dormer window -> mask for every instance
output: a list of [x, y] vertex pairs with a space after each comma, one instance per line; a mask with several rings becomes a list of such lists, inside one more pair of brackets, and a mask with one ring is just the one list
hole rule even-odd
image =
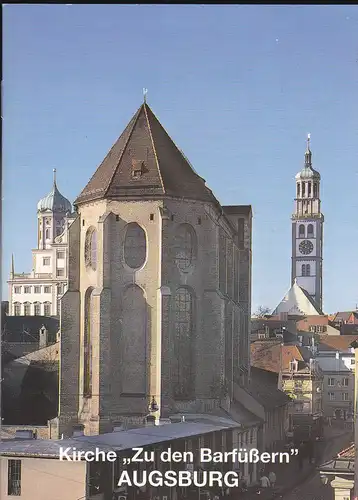
[[298, 370], [298, 361], [296, 360], [292, 360], [291, 362], [290, 360], [289, 366], [290, 372], [297, 372]]
[[142, 175], [144, 171], [144, 162], [142, 161], [136, 160], [132, 160], [132, 177], [135, 178], [140, 178]]

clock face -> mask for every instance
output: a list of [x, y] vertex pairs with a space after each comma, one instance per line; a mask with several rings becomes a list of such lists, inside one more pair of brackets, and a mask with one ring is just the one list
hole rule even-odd
[[307, 255], [311, 254], [314, 248], [313, 244], [311, 241], [305, 240], [299, 244], [299, 250], [303, 255]]

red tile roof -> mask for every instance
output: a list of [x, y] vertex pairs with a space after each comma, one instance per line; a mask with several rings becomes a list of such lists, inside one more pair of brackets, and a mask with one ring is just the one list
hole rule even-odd
[[338, 454], [338, 458], [345, 459], [355, 459], [355, 443], [352, 443], [349, 447], [343, 450]]
[[289, 369], [289, 362], [295, 360], [300, 361], [306, 364], [309, 360], [309, 352], [306, 348], [293, 345], [283, 345], [276, 341], [259, 341], [251, 343], [251, 363], [254, 367], [273, 372], [278, 373], [282, 370], [284, 371]]
[[320, 336], [320, 340], [319, 349], [322, 351], [326, 347], [339, 351], [346, 351], [350, 349], [350, 344], [356, 340], [358, 340], [358, 335], [326, 335], [324, 336]]

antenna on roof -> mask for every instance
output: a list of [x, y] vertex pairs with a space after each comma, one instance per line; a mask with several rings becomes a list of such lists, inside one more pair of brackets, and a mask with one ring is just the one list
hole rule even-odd
[[148, 89], [144, 88], [143, 89], [143, 95], [144, 103], [146, 103], [146, 96], [148, 92]]

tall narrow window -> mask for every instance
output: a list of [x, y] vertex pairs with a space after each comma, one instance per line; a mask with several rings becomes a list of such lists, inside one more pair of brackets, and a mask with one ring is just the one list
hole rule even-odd
[[193, 228], [188, 224], [182, 224], [177, 228], [176, 241], [176, 263], [179, 269], [183, 271], [191, 267], [195, 256], [195, 233]]
[[300, 195], [300, 183], [298, 183], [297, 186], [297, 196], [299, 199]]
[[41, 310], [40, 303], [36, 302], [35, 304], [34, 302], [34, 315], [37, 316], [41, 315]]
[[21, 314], [21, 304], [19, 303], [14, 303], [14, 315], [16, 316], [20, 316]]
[[83, 389], [84, 397], [91, 397], [92, 393], [92, 306], [91, 308], [93, 288], [91, 287], [87, 289], [85, 296], [84, 309], [84, 364]]
[[310, 182], [308, 182], [308, 197], [311, 197], [311, 189], [312, 183]]
[[90, 227], [86, 232], [85, 245], [85, 264], [87, 268], [91, 268], [92, 270], [96, 270], [97, 266], [97, 232], [94, 227]]
[[27, 303], [24, 303], [24, 315], [26, 316], [30, 316], [31, 314], [31, 304], [29, 302], [25, 302]]
[[306, 276], [310, 276], [310, 269], [311, 271], [310, 267], [310, 264], [306, 264]]
[[303, 277], [306, 276], [306, 266], [304, 263], [301, 268], [301, 274]]
[[147, 339], [147, 304], [143, 290], [138, 285], [130, 285], [123, 291], [122, 300], [121, 345], [121, 387], [122, 393], [129, 394], [145, 395], [147, 391], [147, 344], [149, 339]]
[[313, 224], [309, 224], [307, 228], [307, 237], [309, 238], [313, 238], [314, 236], [314, 228]]
[[49, 239], [50, 237], [50, 230], [48, 229], [46, 229], [45, 234], [45, 239]]
[[44, 316], [51, 316], [51, 303], [47, 302], [45, 302], [44, 305]]
[[313, 186], [313, 196], [315, 199], [318, 195], [318, 187], [317, 183], [314, 183]]
[[305, 226], [302, 224], [300, 224], [299, 227], [299, 236], [300, 238], [304, 238], [305, 236]]
[[304, 198], [305, 194], [305, 187], [306, 183], [304, 181], [302, 184], [302, 195]]
[[21, 460], [16, 460], [8, 459], [8, 490], [7, 495], [12, 496], [21, 496]]
[[143, 266], [145, 262], [146, 258], [147, 247], [146, 240], [146, 236], [144, 230], [136, 223], [130, 223], [127, 227], [125, 236], [124, 247], [124, 260], [127, 266], [133, 269], [137, 269]]
[[187, 399], [191, 397], [194, 384], [193, 379], [193, 343], [194, 339], [193, 296], [191, 292], [185, 288], [179, 288], [176, 293], [174, 299], [174, 353], [172, 369], [174, 388], [174, 396], [179, 399]]

